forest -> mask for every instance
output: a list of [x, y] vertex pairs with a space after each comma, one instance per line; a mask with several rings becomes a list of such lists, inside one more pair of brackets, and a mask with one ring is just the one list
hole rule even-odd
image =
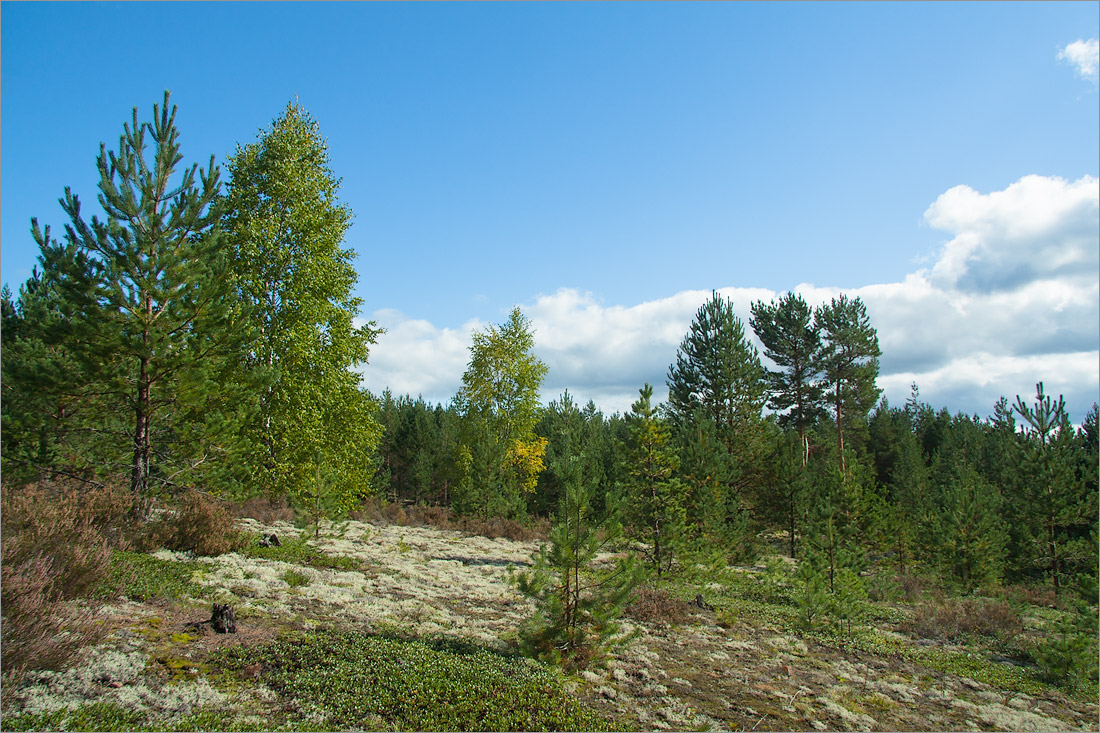
[[[16, 293], [2, 292], [3, 673], [8, 692], [37, 669], [64, 669], [77, 658], [86, 623], [61, 607], [88, 602], [111, 577], [142, 572], [140, 554], [162, 547], [202, 555], [246, 550], [228, 516], [250, 503], [276, 507], [315, 535], [372, 512], [440, 517], [466, 531], [541, 532], [540, 550], [508, 581], [531, 610], [515, 632], [512, 648], [568, 675], [600, 666], [627, 640], [622, 624], [644, 599], [695, 599], [706, 610], [706, 579], [758, 566], [799, 634], [851, 639], [875, 619], [874, 603], [902, 603], [929, 624], [955, 625], [953, 640], [966, 636], [960, 617], [1011, 613], [1021, 631], [1000, 633], [994, 650], [1039, 683], [1085, 700], [1096, 698], [1100, 445], [1097, 404], [1074, 426], [1062, 397], [1046, 393], [1040, 374], [1033, 394], [1004, 396], [982, 417], [924, 403], [916, 383], [904, 405], [889, 404], [876, 385], [881, 354], [875, 328], [861, 299], [842, 295], [814, 308], [795, 292], [752, 305], [748, 324], [717, 291], [699, 308], [667, 370], [668, 401], [655, 404], [653, 385], [643, 384], [629, 413], [604, 414], [594, 402], [581, 405], [567, 392], [544, 405], [539, 394], [548, 369], [535, 355], [537, 334], [521, 309], [474, 335], [461, 389], [448, 404], [363, 389], [359, 377], [384, 329], [361, 321], [354, 253], [344, 242], [352, 220], [316, 119], [293, 102], [254, 141], [238, 145], [222, 166], [185, 164], [169, 94], [145, 122], [135, 109], [115, 148], [100, 146], [98, 214], [86, 219], [78, 193], [63, 189], [61, 229], [31, 221], [40, 265]], [[536, 724], [595, 727], [591, 719]], [[1030, 613], [1042, 620], [1022, 634]]]

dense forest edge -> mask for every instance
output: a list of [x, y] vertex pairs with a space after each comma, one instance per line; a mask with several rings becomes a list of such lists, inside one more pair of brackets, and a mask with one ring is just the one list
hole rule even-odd
[[[2, 557], [0, 647], [3, 725], [7, 729], [409, 729], [803, 728], [812, 721], [828, 727], [1008, 728], [1028, 724], [1096, 729], [1100, 462], [1097, 404], [1074, 426], [1062, 397], [1047, 394], [1039, 374], [1034, 394], [1001, 397], [985, 418], [927, 405], [915, 383], [904, 405], [890, 405], [876, 385], [881, 354], [877, 334], [861, 299], [842, 295], [814, 308], [795, 293], [752, 305], [748, 324], [717, 291], [699, 308], [667, 371], [668, 400], [658, 405], [646, 383], [628, 414], [608, 414], [565, 393], [545, 405], [538, 396], [548, 369], [533, 353], [537, 334], [520, 309], [474, 336], [461, 388], [448, 404], [362, 389], [359, 375], [383, 329], [360, 320], [353, 251], [343, 243], [352, 221], [316, 120], [295, 102], [223, 165], [185, 166], [168, 93], [145, 122], [135, 109], [114, 150], [100, 146], [98, 214], [86, 220], [77, 194], [64, 188], [62, 236], [32, 220], [40, 265], [16, 293], [2, 290], [0, 448]], [[874, 658], [880, 673], [911, 681], [925, 674], [965, 678], [993, 697], [1048, 700], [1047, 718], [907, 717], [879, 690], [848, 701], [848, 716], [796, 701], [772, 709], [745, 702], [734, 712], [696, 691], [688, 713], [655, 718], [640, 710], [685, 679], [697, 690], [711, 689], [699, 671], [715, 660], [702, 650], [663, 682], [630, 678], [628, 662], [680, 632], [729, 661], [722, 675], [760, 664], [747, 640], [778, 638], [824, 668]], [[280, 569], [280, 589], [320, 588], [320, 571], [373, 579], [391, 558], [424, 551], [424, 563], [463, 557], [462, 567], [485, 567], [492, 594], [446, 597], [447, 608], [508, 621], [477, 637], [428, 627], [423, 619], [348, 618], [292, 597], [289, 616], [241, 616], [241, 631], [183, 658], [175, 653], [197, 640], [184, 627], [139, 620], [209, 613], [211, 603], [244, 604], [246, 597], [208, 580], [230, 561]], [[45, 711], [27, 704], [27, 692], [130, 636], [153, 646], [141, 648], [164, 685], [203, 684], [222, 695], [271, 694], [262, 715], [219, 713], [197, 701], [167, 718], [94, 699]], [[462, 543], [488, 537], [499, 541], [467, 557]], [[803, 687], [841, 685], [824, 673]], [[445, 537], [455, 552], [424, 549]], [[388, 692], [354, 697], [370, 684]], [[116, 617], [125, 602], [138, 617]]]

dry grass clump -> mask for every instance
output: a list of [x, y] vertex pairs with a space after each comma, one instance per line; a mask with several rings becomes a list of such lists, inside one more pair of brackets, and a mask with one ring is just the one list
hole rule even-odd
[[82, 647], [97, 640], [101, 634], [92, 624], [91, 612], [65, 603], [86, 595], [109, 576], [112, 550], [127, 546], [126, 536], [132, 528], [130, 517], [131, 504], [127, 494], [114, 489], [83, 489], [46, 483], [3, 489], [0, 505], [3, 539], [0, 549], [0, 606], [4, 618], [0, 629], [0, 665], [9, 683], [28, 669], [62, 669]]
[[1005, 602], [988, 599], [969, 598], [965, 599], [948, 599], [917, 604], [913, 616], [901, 624], [901, 629], [919, 637], [955, 642], [977, 635], [992, 637], [1004, 642], [1023, 631], [1023, 624], [1020, 615]]
[[692, 608], [690, 604], [674, 596], [662, 588], [657, 588], [647, 585], [642, 585], [637, 589], [634, 602], [626, 608], [625, 615], [639, 621], [650, 623], [664, 623], [670, 625], [681, 625], [688, 622]]
[[178, 551], [189, 551], [201, 556], [215, 556], [242, 549], [249, 543], [248, 535], [237, 530], [234, 519], [225, 506], [211, 498], [196, 492], [189, 492], [182, 501], [151, 530], [161, 541], [166, 548]]
[[484, 536], [492, 539], [505, 538], [515, 541], [547, 540], [549, 536], [550, 521], [540, 518], [531, 518], [526, 524], [500, 517], [481, 518], [454, 514], [448, 507], [429, 505], [404, 505], [375, 499], [367, 502], [359, 509], [350, 514], [353, 519], [383, 526], [389, 525], [431, 527]]

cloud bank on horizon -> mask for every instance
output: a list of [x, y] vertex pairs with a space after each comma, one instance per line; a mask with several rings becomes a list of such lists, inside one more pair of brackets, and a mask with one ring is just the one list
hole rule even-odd
[[[903, 402], [916, 382], [923, 398], [934, 406], [986, 417], [999, 397], [1032, 396], [1036, 381], [1044, 381], [1048, 393], [1064, 393], [1075, 422], [1098, 399], [1100, 367], [1100, 179], [1087, 175], [1076, 181], [1030, 174], [1001, 190], [984, 194], [962, 184], [943, 193], [924, 211], [925, 224], [948, 235], [932, 266], [913, 271], [901, 281], [846, 289], [803, 283], [792, 289], [814, 306], [844, 292], [864, 300], [883, 349], [879, 385], [892, 403]], [[550, 368], [541, 393], [547, 402], [567, 390], [579, 401], [593, 400], [604, 412], [627, 412], [644, 382], [654, 384], [656, 396], [666, 397], [665, 378], [679, 344], [709, 291], [685, 291], [657, 300], [630, 305], [606, 305], [595, 295], [564, 288], [521, 305], [535, 329], [535, 352]], [[467, 362], [471, 331], [489, 325], [472, 319], [458, 329], [440, 328], [389, 309], [372, 315], [386, 329], [364, 370], [364, 385], [377, 394], [385, 389], [445, 403], [457, 392]], [[722, 286], [759, 349], [748, 325], [750, 303], [782, 295], [769, 289]]]

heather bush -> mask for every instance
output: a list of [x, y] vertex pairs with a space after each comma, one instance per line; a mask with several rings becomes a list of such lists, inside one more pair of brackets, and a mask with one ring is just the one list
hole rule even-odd
[[248, 499], [236, 505], [235, 509], [237, 517], [251, 517], [264, 524], [269, 525], [279, 521], [288, 522], [294, 522], [295, 514], [289, 503], [288, 499], [284, 496], [272, 496], [267, 494]]
[[[114, 499], [99, 497], [95, 489], [81, 494], [71, 489], [57, 491], [35, 485], [18, 490], [4, 489], [0, 505], [3, 537], [2, 564], [12, 572], [18, 567], [29, 573], [36, 559], [48, 559], [54, 579], [45, 590], [52, 601], [68, 600], [83, 596], [106, 576], [112, 547], [125, 547], [127, 543], [121, 532], [111, 533], [103, 531], [123, 522], [111, 522], [106, 508]], [[125, 515], [128, 505], [116, 505]]]
[[192, 552], [200, 556], [215, 556], [242, 549], [248, 544], [250, 538], [236, 528], [234, 518], [224, 506], [215, 500], [196, 492], [191, 492], [170, 512], [160, 521], [159, 530], [164, 546], [172, 550]]
[[113, 546], [123, 546], [126, 522], [116, 514], [126, 515], [130, 505], [110, 490], [91, 490], [79, 493], [71, 488], [33, 485], [19, 489], [4, 489], [0, 505], [3, 539], [0, 549], [0, 606], [4, 620], [0, 626], [0, 665], [10, 681], [25, 669], [60, 669], [73, 660], [79, 649], [100, 637], [89, 611], [67, 602], [87, 595], [108, 576]]
[[687, 623], [690, 619], [692, 608], [690, 604], [678, 598], [662, 588], [642, 584], [637, 590], [634, 600], [625, 610], [625, 615], [636, 620], [651, 623], [661, 623], [669, 625], [681, 625]]
[[922, 638], [936, 639], [954, 642], [978, 635], [993, 638], [1003, 643], [1023, 631], [1023, 624], [1020, 616], [1007, 602], [988, 599], [967, 598], [919, 603], [915, 608], [912, 617], [902, 623], [902, 629]]

